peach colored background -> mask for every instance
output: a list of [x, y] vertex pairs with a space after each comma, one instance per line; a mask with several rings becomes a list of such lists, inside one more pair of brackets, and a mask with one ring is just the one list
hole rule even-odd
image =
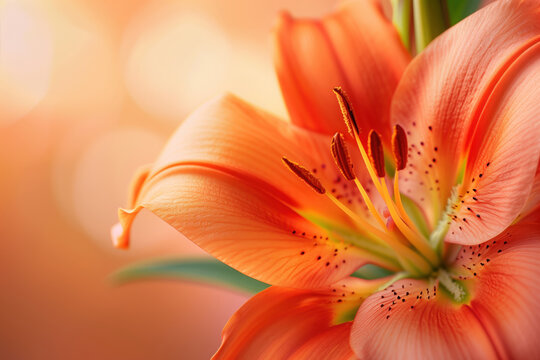
[[336, 1], [329, 0], [311, 1], [192, 0], [164, 1], [136, 0], [1, 0], [0, 6], [0, 237], [2, 244], [0, 255], [0, 359], [207, 359], [218, 348], [221, 330], [227, 319], [248, 298], [243, 295], [196, 284], [167, 281], [145, 282], [117, 287], [111, 285], [106, 276], [123, 266], [143, 259], [201, 253], [198, 249], [147, 213], [135, 225], [136, 236], [131, 250], [125, 252], [113, 249], [109, 237], [109, 228], [116, 220], [116, 208], [125, 203], [127, 185], [137, 166], [152, 161], [168, 136], [189, 112], [204, 101], [228, 89], [280, 115], [286, 115], [273, 72], [268, 34], [279, 9], [288, 8], [294, 15], [317, 16], [330, 10]]

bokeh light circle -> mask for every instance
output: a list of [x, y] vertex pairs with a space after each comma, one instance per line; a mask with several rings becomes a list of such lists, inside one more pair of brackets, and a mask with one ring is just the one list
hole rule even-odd
[[132, 23], [126, 36], [127, 58], [124, 71], [127, 88], [134, 100], [147, 112], [158, 117], [177, 120], [189, 111], [222, 90], [227, 78], [227, 72], [232, 52], [229, 40], [224, 30], [210, 16], [194, 11], [184, 11], [176, 7], [164, 6], [146, 11], [142, 17]]
[[0, 119], [0, 126], [9, 124], [21, 118], [34, 108], [44, 97], [49, 87], [53, 55], [53, 44], [50, 27], [46, 20], [45, 16], [34, 7], [25, 4], [19, 1], [7, 0], [0, 2], [0, 80], [0, 105], [2, 109], [2, 115]]

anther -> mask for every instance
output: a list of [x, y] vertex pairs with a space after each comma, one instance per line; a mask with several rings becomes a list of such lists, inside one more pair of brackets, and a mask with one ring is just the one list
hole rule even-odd
[[311, 172], [302, 166], [289, 160], [285, 157], [282, 157], [282, 160], [287, 167], [296, 175], [300, 178], [317, 192], [321, 194], [325, 194], [326, 190], [318, 178], [314, 176]]
[[351, 163], [348, 151], [343, 134], [338, 132], [334, 136], [332, 140], [331, 149], [332, 155], [335, 161], [337, 166], [343, 175], [347, 180], [354, 180], [356, 177], [354, 172], [352, 163]]
[[353, 111], [351, 104], [346, 94], [341, 87], [335, 87], [333, 90], [337, 98], [343, 117], [349, 132], [353, 136], [355, 134], [359, 135], [359, 130]]
[[375, 170], [378, 177], [380, 178], [385, 177], [384, 156], [382, 144], [379, 134], [375, 131], [371, 130], [368, 136], [368, 146], [370, 162]]
[[407, 163], [407, 156], [408, 146], [407, 139], [404, 129], [399, 125], [395, 125], [391, 140], [393, 154], [395, 159], [396, 165], [397, 170], [401, 170], [405, 168]]

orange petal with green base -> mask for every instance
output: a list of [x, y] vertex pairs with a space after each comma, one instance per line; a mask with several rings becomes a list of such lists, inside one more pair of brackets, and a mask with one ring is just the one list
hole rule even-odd
[[[348, 329], [346, 324], [337, 320], [346, 312], [354, 311], [366, 296], [387, 280], [364, 280], [349, 278], [326, 289], [314, 290], [305, 290], [276, 287], [272, 287], [256, 295], [235, 313], [224, 328], [222, 345], [213, 359], [288, 359], [293, 356], [300, 359], [314, 350], [313, 340], [317, 337], [332, 336], [321, 340], [331, 346], [328, 350], [340, 355], [349, 354], [350, 348], [347, 343]], [[343, 339], [337, 339], [336, 334], [344, 334]], [[345, 346], [344, 350], [339, 346]]]
[[[329, 236], [325, 231], [304, 219], [304, 215], [319, 216], [349, 230], [355, 231], [350, 221], [328, 198], [316, 193], [288, 170], [280, 159], [285, 154], [309, 167], [336, 196], [342, 194], [342, 199], [354, 210], [369, 220], [370, 215], [359, 194], [351, 184], [347, 184], [334, 166], [330, 150], [330, 137], [299, 129], [247, 104], [234, 96], [225, 96], [205, 105], [190, 116], [173, 136], [150, 171], [144, 171], [134, 180], [131, 210], [120, 210], [121, 225], [114, 228], [113, 238], [118, 246], [127, 248], [131, 222], [141, 207], [148, 208], [204, 249], [239, 271], [266, 283], [297, 287], [319, 286], [339, 280], [353, 272], [358, 266], [374, 259]], [[365, 182], [367, 174], [359, 170], [357, 176]]]
[[473, 283], [473, 292], [470, 306], [490, 337], [501, 358], [512, 359], [535, 359], [540, 358], [540, 347], [538, 343], [537, 335], [540, 331], [540, 269], [537, 262], [540, 257], [540, 224], [537, 219], [536, 223], [520, 223], [509, 228], [499, 236], [483, 244], [463, 248], [455, 265], [460, 276], [467, 278]]
[[368, 298], [359, 309], [351, 334], [351, 344], [356, 354], [361, 358], [391, 359], [395, 358], [480, 359], [531, 359], [540, 357], [537, 335], [540, 331], [540, 269], [537, 264], [540, 253], [540, 224], [538, 220], [511, 226], [498, 236], [482, 244], [462, 247], [454, 263], [447, 270], [468, 292], [461, 303], [452, 302], [451, 294], [436, 282], [431, 284], [421, 280], [402, 280], [387, 289]]
[[206, 251], [225, 263], [245, 274], [263, 282], [285, 286], [306, 287], [319, 287], [342, 279], [370, 260], [353, 247], [330, 237], [325, 231], [306, 220], [279, 200], [234, 174], [221, 170], [198, 166], [179, 166], [167, 170], [152, 178], [139, 196], [137, 208], [130, 211], [120, 210], [121, 228], [116, 228], [116, 243], [125, 244], [133, 218], [142, 207], [151, 211]]
[[462, 187], [453, 212], [452, 224], [444, 241], [466, 245], [479, 244], [497, 235], [511, 224], [523, 210], [534, 184], [535, 175], [540, 156], [540, 124], [538, 120], [540, 115], [540, 87], [540, 42], [524, 53], [508, 68], [495, 87], [477, 124], [478, 130], [472, 142]]
[[427, 281], [406, 279], [397, 282], [385, 290], [377, 293], [365, 300], [358, 311], [351, 333], [351, 346], [358, 357], [364, 359], [497, 359], [497, 355], [488, 336], [474, 314], [468, 307], [454, 304], [442, 293], [438, 286], [430, 285]]
[[400, 177], [400, 188], [404, 194], [414, 199], [426, 212], [432, 225], [436, 224], [445, 208], [468, 148], [475, 134], [476, 126], [494, 88], [503, 75], [519, 56], [540, 40], [540, 4], [536, 1], [497, 1], [466, 18], [434, 40], [426, 49], [413, 60], [407, 69], [396, 91], [392, 105], [392, 123], [401, 125], [407, 133], [410, 149], [410, 156], [407, 168]]

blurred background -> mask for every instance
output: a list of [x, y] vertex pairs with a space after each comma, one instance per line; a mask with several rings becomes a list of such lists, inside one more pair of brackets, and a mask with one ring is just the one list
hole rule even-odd
[[116, 210], [127, 201], [127, 186], [136, 168], [153, 160], [168, 137], [189, 113], [200, 104], [224, 91], [230, 91], [281, 116], [287, 116], [273, 70], [269, 34], [279, 10], [287, 9], [297, 16], [319, 16], [333, 9], [337, 0], [226, 0], [0, 0], [0, 240], [0, 359], [208, 359], [219, 346], [221, 329], [237, 308], [248, 299], [245, 295], [193, 283], [166, 281], [150, 281], [114, 287], [107, 277], [114, 271], [138, 261], [163, 257], [202, 254], [200, 250], [151, 215], [144, 213], [135, 223], [135, 236], [130, 251], [113, 249], [109, 234], [110, 226], [116, 222]]

